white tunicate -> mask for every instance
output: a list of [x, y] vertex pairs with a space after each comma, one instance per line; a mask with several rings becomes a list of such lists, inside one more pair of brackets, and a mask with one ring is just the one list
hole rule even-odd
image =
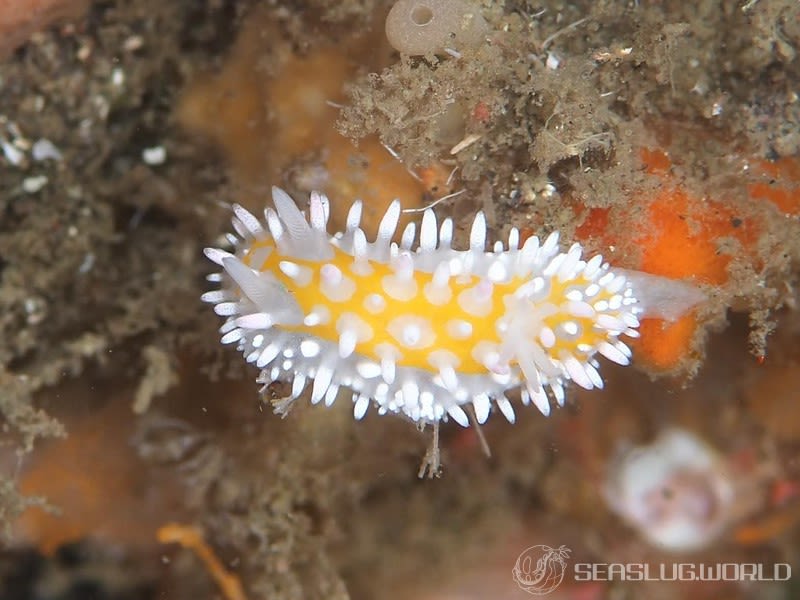
[[691, 432], [677, 428], [664, 430], [652, 444], [622, 449], [609, 465], [603, 492], [611, 509], [636, 529], [653, 545], [670, 551], [683, 552], [700, 549], [715, 542], [735, 520], [760, 504], [757, 491], [751, 498], [746, 481], [731, 468], [731, 464], [720, 454]]
[[446, 49], [458, 51], [465, 48], [479, 45], [483, 40], [488, 30], [487, 24], [477, 8], [462, 0], [398, 0], [388, 14], [385, 25], [386, 34], [389, 42], [399, 52], [411, 55], [421, 55], [442, 52]]

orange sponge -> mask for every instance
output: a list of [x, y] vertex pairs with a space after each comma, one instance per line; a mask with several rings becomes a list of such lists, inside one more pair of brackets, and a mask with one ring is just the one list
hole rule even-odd
[[748, 191], [751, 198], [755, 200], [766, 200], [772, 203], [785, 214], [793, 216], [800, 215], [800, 157], [786, 157], [773, 162], [765, 161], [755, 161], [752, 166], [755, 173], [764, 177], [761, 181], [754, 182], [748, 186]]
[[[645, 150], [641, 155], [646, 171], [662, 179], [664, 186], [650, 199], [638, 221], [630, 222], [629, 207], [616, 207], [589, 210], [576, 232], [579, 238], [600, 240], [605, 245], [616, 247], [619, 258], [631, 268], [674, 279], [683, 279], [698, 284], [724, 285], [728, 280], [728, 266], [734, 255], [721, 249], [725, 241], [736, 241], [748, 253], [754, 246], [760, 229], [752, 218], [737, 214], [733, 208], [720, 200], [694, 197], [679, 186], [669, 175], [671, 164], [669, 157], [661, 151]], [[640, 330], [641, 338], [634, 341], [637, 361], [653, 370], [666, 371], [676, 369], [687, 359], [695, 359], [698, 353], [695, 342], [698, 323], [694, 314], [687, 314], [675, 322], [644, 318]], [[612, 231], [612, 222], [625, 222], [625, 228]]]

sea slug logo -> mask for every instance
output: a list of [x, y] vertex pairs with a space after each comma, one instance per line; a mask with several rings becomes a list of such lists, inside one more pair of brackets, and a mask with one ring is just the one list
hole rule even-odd
[[[781, 582], [791, 580], [793, 567], [788, 563], [761, 564], [755, 563], [591, 563], [574, 562], [571, 566], [570, 573], [572, 582], [600, 581], [605, 582], [621, 581], [630, 582], [719, 581], [750, 582]], [[513, 579], [522, 590], [532, 595], [543, 596], [552, 592], [562, 583], [567, 571], [567, 561], [570, 557], [571, 550], [563, 545], [557, 548], [545, 545], [537, 545], [526, 548], [518, 557], [512, 571]]]
[[546, 545], [536, 545], [528, 548], [520, 554], [512, 571], [513, 579], [523, 591], [533, 595], [546, 595], [556, 589], [564, 579], [566, 568], [566, 560], [572, 550], [563, 545], [558, 548], [554, 548]]

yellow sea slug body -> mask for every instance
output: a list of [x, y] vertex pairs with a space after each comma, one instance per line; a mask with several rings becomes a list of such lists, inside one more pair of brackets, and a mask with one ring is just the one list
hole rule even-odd
[[519, 233], [512, 228], [506, 249], [500, 241], [486, 252], [486, 222], [481, 212], [474, 218], [468, 250], [452, 249], [453, 220], [438, 222], [432, 210], [425, 210], [418, 234], [414, 223], [405, 228], [399, 245], [392, 242], [401, 212], [399, 200], [392, 203], [381, 221], [375, 241], [369, 242], [360, 226], [361, 203], [353, 203], [344, 232], [330, 236], [327, 231], [329, 208], [326, 196], [312, 192], [307, 218], [284, 191], [273, 187], [274, 208], [265, 209], [265, 224], [240, 206], [234, 206], [233, 225], [239, 236], [228, 236], [236, 251], [206, 249], [206, 255], [225, 270], [208, 278], [223, 283], [222, 289], [204, 294], [203, 300], [215, 304], [215, 313], [228, 318], [221, 329], [223, 343], [237, 343], [247, 361], [262, 369], [259, 382], [292, 379], [292, 398], [297, 398], [312, 379], [311, 402], [332, 404], [343, 386], [353, 391], [354, 415], [359, 420], [373, 402], [381, 413], [399, 413], [416, 422], [433, 423], [451, 418], [466, 427], [470, 423], [463, 407], [472, 403], [476, 420], [483, 424], [494, 406], [512, 423], [515, 413], [504, 392], [520, 386], [523, 404], [533, 403], [546, 415], [550, 409], [548, 390], [559, 406], [564, 404], [564, 385], [570, 380], [587, 389], [603, 387], [596, 355], [627, 365], [631, 354], [619, 335], [635, 336], [641, 310], [625, 275], [611, 271], [599, 255], [584, 262], [579, 244], [560, 253], [557, 234], [552, 234], [542, 243], [534, 236], [520, 246]]

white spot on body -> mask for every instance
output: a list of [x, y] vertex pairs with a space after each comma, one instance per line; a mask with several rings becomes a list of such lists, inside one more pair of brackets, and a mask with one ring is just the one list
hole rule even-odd
[[593, 308], [598, 312], [604, 312], [608, 310], [609, 309], [609, 305], [608, 301], [604, 300], [601, 300], [594, 303]]
[[349, 357], [355, 349], [357, 344], [371, 340], [374, 336], [374, 332], [371, 326], [353, 312], [346, 312], [339, 317], [336, 324], [337, 331], [340, 335], [339, 344], [340, 357], [345, 358]]
[[471, 315], [478, 317], [486, 317], [491, 313], [493, 306], [493, 286], [491, 282], [487, 280], [481, 280], [476, 285], [461, 292], [458, 297], [458, 304], [463, 310]]
[[593, 283], [585, 288], [584, 293], [585, 297], [592, 298], [598, 294], [600, 290], [600, 286], [594, 283]]
[[414, 349], [423, 349], [432, 346], [435, 341], [436, 337], [434, 329], [430, 321], [424, 317], [408, 314], [394, 318], [387, 324], [387, 330], [392, 336], [402, 347]]
[[574, 316], [585, 318], [594, 318], [595, 314], [595, 311], [592, 306], [585, 302], [581, 301], [568, 301], [566, 304], [567, 311]]
[[505, 374], [509, 372], [509, 367], [507, 362], [502, 359], [498, 345], [494, 343], [486, 341], [479, 341], [472, 349], [471, 354], [474, 360], [481, 364], [491, 372], [501, 374]]
[[423, 291], [425, 295], [426, 300], [432, 304], [439, 306], [448, 303], [452, 296], [452, 292], [449, 286], [450, 270], [448, 263], [442, 261], [435, 269], [431, 281], [425, 284]]
[[450, 351], [442, 349], [438, 349], [430, 352], [428, 359], [429, 364], [438, 369], [446, 367], [453, 369], [457, 368], [460, 364], [460, 360], [457, 355]]
[[487, 272], [487, 275], [490, 281], [497, 283], [505, 282], [508, 278], [508, 270], [501, 260], [497, 260], [491, 264]]
[[574, 321], [565, 321], [556, 325], [556, 329], [560, 337], [570, 340], [573, 340], [580, 335], [581, 331], [581, 327]]
[[375, 293], [371, 293], [365, 297], [363, 303], [366, 310], [372, 314], [378, 314], [385, 310], [387, 304], [385, 298], [379, 294]]
[[356, 369], [360, 376], [366, 379], [371, 379], [381, 375], [381, 365], [375, 362], [364, 360], [356, 364]]
[[521, 286], [520, 290], [526, 298], [533, 302], [545, 300], [550, 294], [551, 285], [550, 284], [550, 280], [543, 277], [535, 277], [530, 281], [522, 286]]
[[294, 283], [301, 287], [304, 287], [310, 284], [313, 276], [313, 271], [308, 267], [299, 265], [296, 263], [289, 261], [280, 261], [279, 266], [280, 270], [288, 277], [292, 279]]
[[573, 288], [568, 291], [565, 296], [568, 300], [578, 302], [583, 300], [584, 295], [582, 290]]
[[461, 340], [469, 339], [472, 335], [473, 331], [473, 327], [471, 323], [467, 321], [459, 319], [452, 319], [446, 322], [445, 327], [447, 334], [454, 339]]
[[555, 345], [556, 341], [556, 337], [554, 331], [549, 327], [543, 326], [539, 333], [539, 337], [542, 344], [545, 348], [551, 348]]
[[406, 252], [398, 255], [392, 262], [395, 273], [383, 277], [381, 281], [384, 292], [392, 298], [399, 301], [408, 301], [414, 298], [418, 292], [418, 287], [414, 275], [414, 264], [412, 256]]
[[403, 330], [403, 342], [406, 346], [413, 347], [417, 345], [420, 341], [422, 336], [422, 331], [420, 327], [416, 324], [407, 324]]
[[333, 302], [341, 303], [349, 301], [352, 297], [356, 290], [356, 285], [354, 281], [348, 277], [344, 276], [341, 270], [333, 264], [327, 263], [320, 268], [320, 290], [327, 298]]
[[350, 271], [355, 275], [362, 277], [367, 277], [372, 274], [374, 270], [371, 264], [366, 260], [360, 258], [353, 261], [350, 266]]
[[320, 353], [321, 349], [320, 344], [314, 340], [308, 339], [301, 342], [300, 347], [300, 351], [303, 357], [307, 358], [311, 358], [315, 357]]
[[372, 339], [374, 335], [374, 331], [370, 325], [355, 313], [351, 312], [344, 312], [337, 321], [337, 330], [340, 334], [346, 329], [350, 329], [356, 332], [357, 336], [359, 342], [365, 342]]
[[311, 312], [307, 315], [305, 317], [303, 321], [304, 325], [310, 327], [318, 325], [323, 325], [329, 323], [331, 318], [331, 311], [324, 305], [318, 304], [313, 306]]

